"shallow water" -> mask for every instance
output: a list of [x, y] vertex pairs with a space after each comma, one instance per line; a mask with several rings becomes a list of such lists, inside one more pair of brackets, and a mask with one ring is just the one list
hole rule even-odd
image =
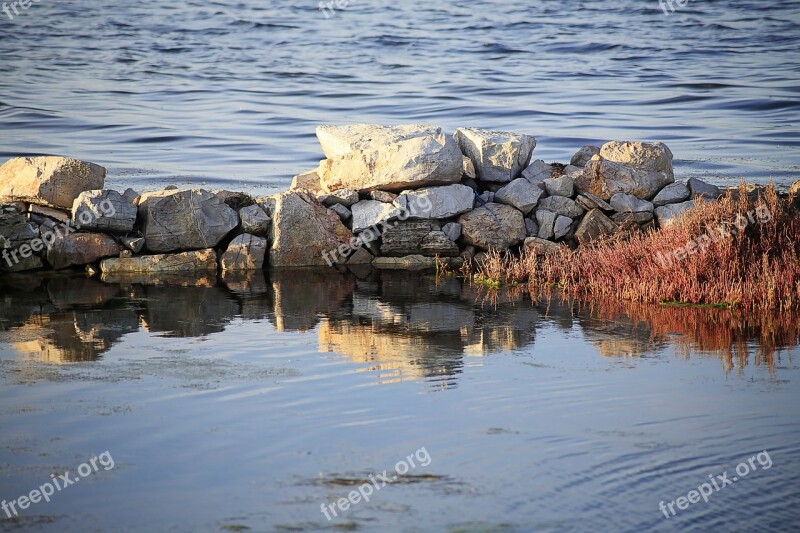
[[742, 178], [788, 184], [800, 175], [800, 23], [800, 4], [794, 0], [764, 2], [693, 0], [666, 17], [656, 0], [597, 2], [565, 0], [470, 2], [355, 0], [326, 20], [314, 0], [290, 3], [271, 0], [92, 2], [43, 0], [10, 21], [0, 13], [0, 162], [15, 155], [53, 153], [94, 161], [110, 168], [109, 186], [145, 189], [173, 183], [263, 191], [286, 187], [293, 174], [315, 167], [322, 155], [313, 132], [319, 123], [433, 123], [451, 131], [460, 126], [488, 127], [534, 134], [539, 141], [536, 157], [564, 162], [582, 145], [616, 139], [665, 141], [674, 151], [677, 178], [700, 176], [728, 185]]
[[[5, 277], [0, 288], [0, 498], [12, 500], [107, 450], [115, 468], [96, 472], [27, 510], [19, 524], [0, 519], [0, 528], [57, 531], [218, 531], [247, 526], [253, 531], [629, 531], [718, 528], [726, 531], [788, 530], [800, 523], [797, 486], [800, 480], [799, 325], [795, 318], [777, 315], [745, 318], [725, 310], [580, 303], [551, 294], [530, 294], [520, 287], [499, 293], [455, 279], [408, 273], [290, 271], [219, 280], [172, 279], [157, 286], [134, 279], [99, 281], [79, 277]], [[319, 506], [333, 502], [423, 448], [416, 467], [328, 523]], [[659, 508], [707, 482], [709, 474], [735, 476], [736, 465], [766, 450], [772, 466], [756, 461], [746, 476], [666, 520]]]

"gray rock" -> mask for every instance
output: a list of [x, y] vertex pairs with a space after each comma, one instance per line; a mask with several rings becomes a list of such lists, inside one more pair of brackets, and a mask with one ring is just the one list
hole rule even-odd
[[352, 214], [352, 230], [355, 232], [360, 232], [375, 225], [395, 219], [401, 214], [401, 210], [392, 204], [380, 202], [372, 200], [362, 200], [353, 205], [351, 210]]
[[556, 196], [571, 197], [574, 193], [574, 181], [569, 175], [564, 175], [557, 178], [547, 178], [544, 182], [548, 196]]
[[352, 219], [352, 214], [351, 210], [346, 207], [342, 204], [335, 204], [329, 208], [329, 209], [335, 212], [339, 217], [342, 222], [347, 222], [351, 217]]
[[539, 207], [546, 210], [551, 211], [560, 215], [575, 219], [581, 216], [584, 211], [574, 200], [561, 196], [550, 196], [539, 201]]
[[22, 245], [40, 236], [39, 227], [34, 224], [18, 211], [9, 209], [0, 211], [0, 250], [15, 249]]
[[143, 250], [145, 243], [145, 239], [141, 237], [120, 237], [119, 242], [126, 248], [135, 254], [139, 253]]
[[562, 245], [560, 245], [551, 241], [535, 237], [529, 237], [525, 239], [523, 246], [525, 250], [536, 255], [546, 255], [556, 253], [561, 249]]
[[422, 255], [422, 242], [431, 232], [440, 230], [438, 225], [429, 221], [422, 220], [420, 221], [410, 220], [400, 222], [395, 226], [385, 230], [382, 236], [382, 242], [379, 255], [386, 256]]
[[527, 218], [525, 220], [526, 229], [526, 233], [528, 237], [533, 237], [538, 236], [539, 231], [539, 227], [535, 219]]
[[[432, 269], [437, 267], [437, 257], [426, 257], [419, 255], [410, 255], [403, 257], [378, 257], [373, 260], [372, 265], [373, 267], [384, 270], [408, 270], [412, 271], [421, 270]], [[457, 269], [463, 265], [463, 259], [460, 257], [452, 257], [450, 258], [439, 258], [438, 261], [445, 264], [451, 268]]]
[[0, 271], [15, 273], [41, 269], [44, 268], [44, 264], [42, 260], [39, 256], [33, 254], [29, 255], [26, 252], [26, 257], [18, 256], [10, 256], [5, 260], [0, 262]]
[[447, 236], [451, 241], [456, 242], [460, 237], [462, 233], [462, 226], [455, 222], [451, 222], [446, 224], [442, 227], [442, 230]]
[[575, 238], [582, 246], [596, 240], [615, 234], [619, 229], [618, 225], [598, 209], [592, 209], [584, 217], [575, 232]]
[[144, 235], [148, 250], [155, 252], [167, 252], [190, 249], [203, 249], [215, 246], [239, 225], [238, 213], [222, 202], [220, 198], [202, 189], [162, 191], [142, 194], [139, 205], [139, 215], [144, 225]]
[[348, 258], [347, 263], [349, 265], [368, 265], [372, 263], [374, 257], [366, 248], [360, 247]]
[[275, 196], [275, 208], [271, 230], [269, 261], [270, 266], [279, 267], [318, 266], [331, 265], [342, 262], [354, 249], [352, 232], [342, 224], [337, 214], [324, 207], [310, 195], [290, 191]]
[[577, 167], [584, 167], [588, 161], [590, 161], [594, 155], [599, 155], [601, 150], [600, 147], [588, 145], [583, 147], [573, 155], [570, 161], [570, 165]]
[[622, 225], [627, 223], [634, 222], [641, 225], [651, 221], [654, 219], [654, 213], [645, 211], [643, 212], [620, 212], [616, 213], [611, 216], [612, 220], [618, 224]]
[[654, 210], [654, 206], [651, 202], [637, 198], [635, 196], [622, 193], [617, 193], [611, 197], [609, 202], [613, 209], [619, 213], [634, 212], [648, 212], [652, 213]]
[[122, 198], [127, 202], [134, 205], [138, 205], [139, 200], [140, 198], [140, 194], [131, 188], [127, 188], [122, 194]]
[[590, 193], [607, 200], [616, 193], [623, 193], [630, 194], [643, 199], [651, 199], [663, 188], [674, 181], [671, 169], [668, 173], [641, 169], [596, 157], [589, 161], [581, 174], [575, 177], [575, 188], [582, 193]]
[[110, 236], [98, 233], [74, 233], [60, 237], [56, 237], [52, 245], [47, 252], [47, 261], [53, 269], [57, 270], [73, 266], [80, 266], [93, 263], [105, 257], [118, 257], [121, 249], [118, 243]]
[[[479, 197], [483, 202], [484, 203], [494, 203], [495, 193], [489, 191], [484, 191]], [[481, 205], [479, 204], [481, 203], [476, 201], [476, 204]]]
[[321, 126], [317, 128], [317, 136], [327, 159], [322, 162], [318, 170], [322, 185], [328, 190], [347, 188], [362, 192], [373, 190], [401, 191], [410, 188], [457, 183], [461, 180], [463, 171], [462, 155], [452, 136], [447, 135], [439, 128], [423, 125], [406, 125], [390, 127], [364, 124], [341, 126]]
[[554, 239], [559, 240], [568, 236], [571, 232], [573, 221], [571, 218], [563, 216], [558, 216], [555, 221], [553, 230], [554, 234]]
[[447, 186], [422, 188], [421, 189], [405, 191], [395, 200], [394, 205], [401, 210], [411, 219], [444, 219], [454, 217], [473, 209], [475, 195], [473, 189], [461, 184], [452, 184]]
[[[322, 193], [318, 195], [318, 198], [321, 203], [327, 207], [331, 207], [337, 204], [344, 205], [345, 207], [349, 207], [359, 201], [359, 195], [357, 191], [350, 189], [340, 189], [329, 193]], [[370, 198], [372, 199], [385, 202], [387, 201], [391, 202], [391, 200], [381, 200], [378, 198]]]
[[682, 183], [672, 183], [663, 188], [655, 197], [652, 202], [656, 206], [661, 206], [676, 203], [680, 203], [689, 199], [690, 197], [690, 192], [687, 186]]
[[534, 183], [542, 183], [552, 175], [553, 167], [542, 160], [538, 159], [533, 161], [522, 173], [522, 177]]
[[551, 211], [539, 208], [536, 212], [536, 219], [539, 229], [538, 234], [538, 238], [543, 239], [554, 239], [554, 227], [556, 219], [558, 215]]
[[695, 206], [695, 202], [692, 200], [674, 204], [670, 204], [658, 207], [655, 210], [655, 215], [660, 227], [664, 228], [670, 225], [682, 214]]
[[522, 213], [513, 207], [501, 204], [490, 203], [485, 206], [477, 208], [460, 216], [458, 221], [462, 226], [462, 237], [466, 243], [482, 250], [506, 249], [523, 241], [526, 235], [524, 219]]
[[612, 211], [613, 209], [611, 205], [601, 198], [588, 192], [585, 192], [577, 196], [576, 203], [586, 210], [597, 209], [608, 211]]
[[228, 246], [227, 250], [220, 256], [220, 266], [223, 271], [262, 270], [264, 266], [265, 259], [268, 247], [268, 243], [266, 239], [250, 234], [245, 233], [234, 238]]
[[509, 182], [519, 177], [521, 173], [529, 164], [532, 152], [537, 144], [533, 136], [474, 128], [458, 128], [455, 133], [454, 137], [462, 153], [471, 160], [476, 171], [477, 179], [487, 182], [497, 182], [504, 183]]
[[579, 167], [571, 164], [565, 167], [562, 172], [564, 176], [565, 175], [571, 176], [574, 174], [579, 174], [583, 171], [583, 167]]
[[718, 199], [721, 195], [721, 190], [717, 187], [695, 178], [690, 178], [688, 181], [688, 187], [691, 193], [692, 198], [703, 195], [702, 196], [709, 199]]
[[246, 233], [261, 237], [265, 237], [269, 234], [271, 223], [271, 218], [258, 203], [238, 210], [241, 221], [242, 230]]
[[43, 217], [45, 217], [60, 223], [65, 224], [71, 221], [72, 217], [71, 212], [39, 205], [31, 204], [28, 210], [32, 221], [43, 221]]
[[430, 255], [446, 257], [457, 257], [460, 252], [458, 246], [441, 231], [432, 231], [422, 240], [420, 247], [423, 255]]
[[497, 202], [512, 206], [516, 208], [526, 215], [530, 213], [535, 208], [543, 194], [541, 189], [524, 178], [519, 178], [512, 181], [507, 185], [503, 187], [495, 193], [494, 200]]
[[137, 217], [137, 206], [128, 201], [119, 193], [113, 190], [93, 190], [83, 192], [76, 198], [72, 206], [72, 224], [85, 230], [93, 230], [111, 233], [126, 233], [132, 231]]
[[0, 203], [15, 201], [21, 201], [58, 208], [71, 209], [74, 201], [82, 191], [102, 189], [107, 171], [101, 166], [68, 158], [45, 156], [43, 157], [20, 157], [10, 159], [0, 167]]

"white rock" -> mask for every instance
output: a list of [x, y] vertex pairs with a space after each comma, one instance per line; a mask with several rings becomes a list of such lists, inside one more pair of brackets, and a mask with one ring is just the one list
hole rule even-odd
[[623, 164], [642, 170], [664, 173], [670, 182], [674, 181], [674, 177], [672, 165], [673, 155], [667, 146], [660, 142], [651, 143], [636, 141], [611, 141], [602, 146], [599, 155], [604, 159]]
[[46, 156], [41, 157], [20, 157], [10, 159], [0, 167], [0, 203], [7, 203], [21, 201], [69, 210], [80, 193], [84, 191], [102, 189], [106, 174], [105, 167], [69, 158]]
[[532, 152], [536, 145], [536, 141], [532, 136], [506, 132], [501, 132], [475, 128], [458, 128], [455, 133], [455, 139], [462, 153], [470, 158], [475, 168], [478, 180], [505, 183], [519, 177], [521, 173], [529, 164]]
[[[327, 207], [330, 207], [336, 204], [340, 204], [349, 207], [359, 201], [359, 195], [357, 191], [350, 189], [340, 189], [329, 193], [323, 193], [317, 196], [320, 202]], [[386, 201], [376, 198], [371, 198], [380, 201]]]
[[677, 217], [695, 206], [695, 201], [685, 201], [685, 202], [660, 206], [655, 209], [655, 215], [660, 227], [664, 228], [667, 227], [673, 223]]
[[351, 210], [352, 214], [352, 228], [353, 232], [359, 232], [385, 221], [388, 221], [397, 218], [401, 213], [401, 209], [393, 204], [380, 202], [373, 200], [362, 200], [353, 205]]
[[552, 166], [546, 163], [542, 159], [537, 159], [530, 164], [522, 173], [522, 177], [532, 182], [544, 182], [544, 180], [549, 179], [552, 174], [553, 169]]
[[460, 184], [454, 184], [446, 186], [425, 188], [405, 191], [395, 200], [394, 205], [398, 208], [407, 212], [409, 219], [442, 219], [455, 217], [472, 209], [475, 197], [474, 191], [468, 186]]
[[519, 178], [512, 181], [507, 185], [503, 187], [494, 194], [494, 201], [513, 206], [527, 215], [535, 208], [543, 194], [541, 189], [524, 178]]
[[544, 180], [545, 187], [548, 195], [553, 196], [571, 197], [574, 193], [574, 181], [569, 175], [564, 175], [557, 178], [549, 178]]
[[669, 204], [684, 202], [690, 198], [690, 192], [687, 186], [682, 183], [672, 183], [663, 188], [655, 197], [651, 202], [656, 206], [661, 206]]

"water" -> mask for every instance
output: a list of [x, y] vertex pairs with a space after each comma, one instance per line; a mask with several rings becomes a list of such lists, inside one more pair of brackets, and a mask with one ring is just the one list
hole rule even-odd
[[[451, 278], [437, 280], [431, 275], [296, 271], [221, 280], [174, 279], [155, 285], [131, 279], [102, 282], [81, 277], [4, 277], [0, 307], [0, 498], [11, 500], [108, 450], [115, 468], [94, 473], [28, 510], [18, 526], [42, 531], [231, 531], [244, 526], [253, 531], [552, 531], [791, 530], [800, 523], [797, 484], [800, 479], [800, 436], [798, 398], [800, 325], [794, 317], [764, 315], [750, 320], [720, 309], [681, 309], [608, 303], [587, 305], [550, 294], [529, 294], [520, 287], [498, 293]], [[328, 523], [319, 506], [333, 503], [416, 452], [426, 461]], [[757, 459], [745, 477], [666, 519], [659, 508], [707, 482], [709, 474], [735, 476], [737, 465], [766, 451], [772, 467]], [[0, 519], [0, 529], [13, 529], [16, 524]]]
[[326, 20], [315, 1], [98, 1], [42, 0], [10, 21], [0, 13], [0, 162], [11, 156], [52, 153], [87, 159], [110, 168], [110, 187], [158, 188], [171, 183], [265, 191], [286, 188], [292, 175], [315, 167], [322, 155], [313, 131], [318, 123], [433, 123], [451, 131], [460, 126], [490, 127], [534, 134], [539, 141], [535, 155], [549, 161], [566, 161], [581, 145], [614, 139], [663, 140], [674, 150], [677, 177], [701, 176], [722, 184], [736, 183], [743, 177], [760, 183], [772, 178], [785, 186], [800, 175], [800, 82], [800, 5], [794, 0], [764, 2], [693, 0], [666, 17], [657, 0], [581, 1], [422, 1], [354, 0]]

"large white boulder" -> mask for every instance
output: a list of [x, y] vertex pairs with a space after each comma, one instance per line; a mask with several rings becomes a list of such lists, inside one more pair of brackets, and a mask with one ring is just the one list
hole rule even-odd
[[534, 137], [527, 135], [474, 128], [458, 128], [454, 136], [462, 153], [471, 160], [475, 168], [478, 179], [483, 181], [505, 183], [518, 178], [530, 162], [532, 153], [536, 145], [536, 141]]

